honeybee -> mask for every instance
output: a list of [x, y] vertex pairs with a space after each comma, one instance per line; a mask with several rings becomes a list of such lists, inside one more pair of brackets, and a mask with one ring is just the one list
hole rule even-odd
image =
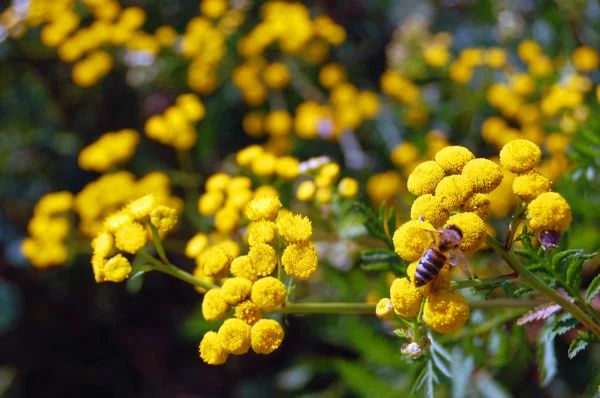
[[454, 266], [458, 266], [466, 277], [472, 279], [472, 273], [465, 257], [458, 247], [463, 237], [462, 229], [455, 225], [450, 225], [440, 229], [436, 232], [426, 230], [431, 234], [433, 239], [432, 243], [420, 259], [415, 272], [414, 281], [416, 286], [423, 286], [431, 282], [436, 278], [447, 261]]

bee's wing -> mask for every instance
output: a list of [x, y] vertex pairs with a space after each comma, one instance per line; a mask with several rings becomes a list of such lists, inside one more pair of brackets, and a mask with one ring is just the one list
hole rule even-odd
[[449, 256], [448, 256], [450, 264], [454, 266], [457, 266], [468, 279], [472, 279], [473, 274], [465, 256], [459, 249], [454, 249], [449, 252]]

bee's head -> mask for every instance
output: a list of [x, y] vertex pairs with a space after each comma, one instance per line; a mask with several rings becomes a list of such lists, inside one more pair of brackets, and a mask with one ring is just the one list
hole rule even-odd
[[444, 228], [440, 230], [441, 238], [441, 245], [439, 246], [444, 246], [445, 249], [448, 250], [456, 248], [460, 244], [463, 237], [462, 230], [458, 226], [454, 225], [449, 225]]

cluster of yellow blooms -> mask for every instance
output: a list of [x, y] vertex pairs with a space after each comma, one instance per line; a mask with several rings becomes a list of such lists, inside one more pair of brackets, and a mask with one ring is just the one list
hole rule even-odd
[[177, 224], [177, 211], [172, 208], [157, 204], [156, 198], [152, 194], [148, 194], [129, 203], [119, 211], [112, 214], [105, 219], [102, 230], [92, 241], [93, 252], [91, 261], [96, 282], [121, 282], [127, 278], [131, 271], [131, 265], [129, 261], [122, 253], [129, 254], [135, 254], [145, 246], [151, 233], [149, 229], [151, 225], [159, 231], [165, 233], [171, 230]]
[[300, 168], [303, 173], [309, 177], [298, 185], [296, 192], [297, 199], [301, 201], [315, 201], [320, 204], [329, 204], [332, 200], [336, 192], [334, 192], [334, 185], [337, 185], [337, 194], [343, 198], [353, 198], [357, 196], [359, 192], [359, 182], [353, 178], [347, 177], [339, 179], [340, 173], [340, 166], [326, 157], [312, 158], [300, 164]]
[[245, 206], [244, 213], [250, 222], [247, 227], [249, 248], [248, 255], [239, 255], [239, 247], [235, 255], [221, 244], [208, 246], [206, 236], [198, 235], [189, 242], [185, 252], [189, 256], [195, 256], [197, 265], [194, 275], [211, 283], [217, 278], [226, 278], [220, 287], [208, 290], [203, 298], [202, 311], [205, 320], [212, 321], [224, 319], [233, 307], [233, 318], [226, 319], [217, 332], [209, 332], [204, 335], [199, 347], [201, 358], [208, 364], [217, 365], [225, 362], [229, 354], [238, 355], [245, 354], [251, 347], [258, 354], [269, 354], [278, 348], [284, 337], [283, 329], [277, 321], [262, 318], [262, 314], [285, 304], [287, 289], [280, 279], [270, 276], [280, 267], [291, 277], [305, 280], [317, 270], [319, 256], [310, 239], [312, 235], [312, 224], [308, 218], [281, 209], [282, 205], [277, 197], [267, 196], [257, 196]]
[[269, 147], [257, 145], [251, 145], [237, 152], [236, 157], [236, 161], [240, 167], [247, 168], [256, 176], [261, 178], [276, 177], [284, 181], [294, 181], [300, 174], [300, 164], [299, 160], [291, 156], [278, 156], [271, 151]]
[[133, 157], [136, 148], [139, 142], [139, 134], [135, 131], [131, 129], [126, 129], [116, 132], [109, 132], [100, 137], [98, 140], [81, 150], [78, 157], [78, 164], [83, 169], [103, 173], [107, 171], [111, 168], [127, 161]]
[[64, 241], [71, 229], [70, 221], [67, 217], [72, 208], [73, 202], [73, 195], [69, 192], [63, 191], [49, 194], [42, 197], [36, 205], [34, 209], [34, 215], [28, 225], [28, 231], [31, 236], [25, 239], [22, 243], [21, 250], [24, 255], [35, 267], [42, 268], [50, 266], [59, 265], [65, 262], [68, 256], [68, 249]]
[[181, 95], [176, 98], [175, 104], [167, 108], [163, 114], [151, 116], [146, 122], [145, 127], [145, 132], [148, 137], [163, 144], [172, 146], [177, 149], [182, 150], [187, 150], [191, 148], [196, 144], [197, 138], [197, 133], [193, 124], [203, 119], [205, 115], [205, 107], [199, 98], [194, 94], [189, 93]]

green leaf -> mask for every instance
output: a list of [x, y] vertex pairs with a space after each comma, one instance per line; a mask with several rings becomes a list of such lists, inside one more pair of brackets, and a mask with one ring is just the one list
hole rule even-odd
[[580, 275], [583, 268], [583, 265], [585, 261], [584, 259], [577, 259], [570, 264], [567, 273], [567, 278], [566, 280], [568, 285], [578, 289], [581, 279]]
[[364, 261], [384, 261], [389, 260], [398, 261], [398, 255], [394, 252], [390, 250], [384, 249], [366, 249], [361, 252], [361, 259]]
[[132, 271], [129, 276], [128, 280], [131, 281], [145, 274], [146, 273], [154, 270], [154, 267], [150, 265], [141, 265], [137, 266], [133, 266]]
[[379, 263], [375, 263], [363, 264], [359, 267], [363, 270], [368, 272], [375, 271], [390, 271], [392, 267], [390, 263], [388, 262], [377, 262]]
[[529, 260], [537, 260], [537, 256], [529, 251], [521, 249], [514, 249], [514, 252], [519, 255]]
[[396, 213], [394, 208], [392, 207], [388, 215], [387, 224], [388, 232], [390, 237], [393, 237], [394, 233], [396, 230]]
[[557, 317], [556, 321], [553, 323], [551, 331], [548, 334], [548, 339], [553, 339], [557, 336], [563, 335], [581, 323], [569, 313], [564, 313]]
[[543, 388], [550, 383], [557, 373], [557, 363], [554, 346], [554, 339], [549, 339], [547, 335], [549, 329], [547, 325], [542, 330], [536, 344], [536, 356], [538, 367], [540, 371], [540, 383]]
[[395, 397], [401, 396], [400, 391], [395, 390], [387, 383], [381, 380], [377, 375], [366, 369], [364, 365], [357, 362], [351, 362], [339, 359], [333, 361], [333, 365], [338, 372], [340, 377], [346, 386], [360, 396]]
[[413, 392], [419, 391], [424, 385], [426, 389], [425, 394], [428, 398], [434, 398], [434, 382], [438, 379], [434, 372], [433, 366], [433, 362], [430, 358], [421, 372], [417, 378], [413, 386], [412, 391]]
[[586, 302], [589, 304], [597, 294], [600, 294], [600, 274], [598, 274], [591, 282], [588, 287], [587, 295], [586, 298]]
[[556, 254], [552, 259], [552, 263], [551, 263], [553, 270], [554, 268], [555, 271], [562, 261], [569, 257], [578, 253], [582, 253], [583, 251], [584, 250], [576, 249], [571, 249]]
[[587, 347], [588, 343], [588, 342], [580, 338], [576, 338], [571, 344], [568, 350], [568, 356], [571, 360], [572, 359], [581, 351]]
[[380, 239], [387, 239], [387, 237], [379, 228], [379, 226], [367, 221], [364, 225], [367, 230], [371, 236]]
[[377, 220], [377, 216], [373, 209], [365, 204], [360, 202], [356, 202], [355, 205], [356, 209], [364, 216], [366, 220], [370, 220], [375, 221]]
[[383, 225], [385, 224], [386, 220], [385, 213], [386, 215], [386, 204], [387, 203], [383, 202], [380, 207], [378, 216], [377, 218], [378, 224], [383, 230]]
[[452, 356], [453, 360], [451, 364], [452, 372], [452, 398], [460, 398], [468, 396], [467, 392], [469, 387], [472, 374], [474, 370], [474, 358], [471, 356], [465, 356], [463, 351], [458, 346], [453, 349]]

